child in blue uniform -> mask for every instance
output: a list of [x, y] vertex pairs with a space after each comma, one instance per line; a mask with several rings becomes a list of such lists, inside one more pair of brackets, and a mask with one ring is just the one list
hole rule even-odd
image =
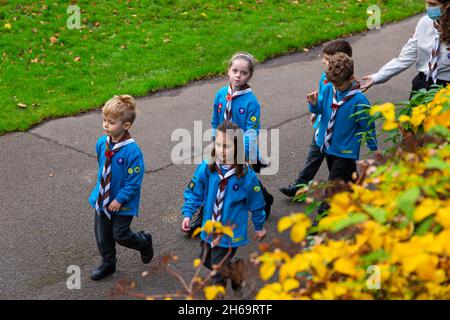
[[[333, 85], [326, 85], [320, 97], [317, 91], [312, 93], [307, 96], [310, 111], [321, 116], [321, 120], [317, 136], [317, 143], [320, 149], [325, 156], [329, 172], [328, 182], [332, 182], [338, 180], [351, 181], [353, 173], [357, 171], [356, 162], [359, 158], [361, 139], [360, 133], [367, 133], [366, 139], [368, 148], [375, 153], [376, 158], [381, 160], [381, 153], [378, 149], [374, 122], [368, 123], [367, 115], [351, 116], [364, 108], [368, 108], [370, 103], [360, 89], [359, 83], [353, 80], [354, 67], [353, 60], [344, 53], [338, 53], [330, 58], [326, 73], [327, 78]], [[319, 215], [329, 208], [324, 201], [319, 210]], [[325, 198], [329, 198], [332, 189], [330, 185], [325, 191]]]
[[[313, 180], [319, 169], [324, 159], [324, 156], [316, 142], [321, 116], [313, 113], [311, 116], [310, 120], [313, 125], [314, 134], [313, 135], [305, 165], [298, 175], [294, 183], [286, 187], [283, 187], [279, 189], [282, 193], [289, 197], [294, 197], [296, 193], [301, 187], [298, 185], [307, 184], [312, 180]], [[345, 40], [338, 39], [328, 43], [324, 46], [322, 62], [326, 70], [330, 57], [339, 52], [347, 54], [350, 57], [352, 57], [352, 46]], [[325, 71], [324, 70], [319, 81], [318, 90], [318, 94], [321, 95], [324, 88], [328, 83]]]
[[106, 103], [102, 110], [105, 135], [99, 138], [96, 147], [99, 169], [97, 183], [89, 198], [89, 202], [95, 210], [95, 237], [102, 260], [101, 265], [91, 272], [91, 279], [100, 280], [115, 272], [116, 260], [116, 253], [115, 246], [116, 242], [123, 246], [140, 251], [142, 263], [149, 263], [153, 256], [152, 236], [147, 232], [134, 232], [130, 228], [133, 217], [138, 215], [141, 185], [144, 175], [144, 161], [142, 153], [137, 144], [128, 131], [134, 122], [136, 115], [136, 105], [133, 97], [127, 95], [115, 96]]
[[[253, 74], [255, 66], [255, 59], [249, 53], [241, 52], [232, 56], [229, 62], [228, 69], [229, 84], [221, 88], [216, 95], [213, 107], [212, 119], [213, 139], [215, 138], [215, 131], [220, 124], [224, 121], [229, 121], [233, 122], [244, 131], [244, 141], [246, 158], [253, 166], [254, 171], [259, 173], [264, 164], [261, 162], [257, 148], [257, 138], [261, 127], [260, 122], [260, 105], [248, 83]], [[267, 219], [270, 213], [274, 198], [260, 182], [262, 191], [266, 205], [265, 210]]]
[[[264, 210], [265, 204], [260, 184], [256, 175], [251, 166], [238, 160], [238, 139], [235, 135], [239, 129], [233, 122], [225, 121], [217, 129], [217, 134], [212, 152], [212, 160], [210, 164], [206, 161], [199, 165], [192, 179], [184, 193], [185, 202], [182, 208], [183, 219], [182, 230], [188, 232], [190, 220], [196, 210], [203, 204], [203, 226], [207, 220], [219, 221], [224, 225], [233, 226], [233, 238], [225, 235], [220, 238], [213, 239], [203, 232], [201, 233], [202, 243], [202, 256], [205, 267], [212, 269], [214, 264], [219, 264], [224, 258], [223, 269], [231, 268], [231, 260], [239, 247], [247, 244], [248, 212], [251, 210], [256, 239], [261, 240], [265, 237], [266, 231], [264, 227], [265, 219], [265, 214]], [[219, 271], [212, 279], [215, 284], [226, 286], [227, 278]], [[232, 288], [236, 290], [240, 287], [240, 283], [235, 279], [231, 278]]]

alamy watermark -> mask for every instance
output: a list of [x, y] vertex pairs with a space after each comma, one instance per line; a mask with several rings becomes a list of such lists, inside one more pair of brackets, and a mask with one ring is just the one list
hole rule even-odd
[[66, 23], [67, 28], [71, 30], [76, 29], [80, 29], [81, 27], [81, 12], [80, 8], [76, 5], [69, 5], [66, 12], [69, 16]]
[[[244, 131], [240, 129], [235, 132], [228, 130], [227, 137], [237, 137], [237, 164], [243, 164], [247, 163], [256, 164], [258, 161], [268, 166], [261, 169], [261, 175], [274, 175], [278, 173], [279, 167], [279, 129], [260, 129], [258, 133], [255, 129]], [[173, 164], [200, 164], [204, 161], [211, 163], [213, 160], [211, 154], [215, 144], [210, 140], [214, 133], [214, 129], [209, 129], [203, 131], [202, 121], [194, 121], [194, 126], [193, 135], [188, 129], [180, 128], [173, 131], [171, 137], [171, 143], [176, 142], [171, 151], [171, 159]], [[270, 147], [270, 155], [269, 152], [269, 145]]]
[[367, 28], [370, 30], [377, 29], [377, 30], [381, 29], [381, 10], [379, 6], [377, 5], [372, 5], [367, 8], [367, 14], [371, 15], [368, 17], [367, 22]]
[[66, 283], [67, 289], [72, 290], [77, 290], [81, 289], [81, 271], [79, 266], [75, 265], [71, 265], [67, 267], [66, 273], [70, 274], [71, 275], [67, 278]]
[[371, 290], [377, 290], [381, 289], [381, 270], [379, 266], [375, 265], [370, 265], [369, 267], [368, 265], [366, 272], [370, 275], [366, 281], [367, 288]]

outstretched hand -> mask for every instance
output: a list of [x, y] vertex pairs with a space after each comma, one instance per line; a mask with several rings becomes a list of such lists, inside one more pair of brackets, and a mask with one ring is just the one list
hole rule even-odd
[[361, 84], [361, 89], [364, 93], [366, 91], [375, 84], [373, 79], [371, 75], [366, 76], [362, 77], [362, 81], [363, 79], [365, 82]]

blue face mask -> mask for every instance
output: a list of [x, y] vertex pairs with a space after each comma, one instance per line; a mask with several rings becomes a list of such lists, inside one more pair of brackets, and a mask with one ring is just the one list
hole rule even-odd
[[437, 21], [441, 16], [441, 9], [440, 7], [432, 6], [434, 7], [429, 6], [431, 7], [427, 7], [426, 12], [427, 10], [427, 14], [433, 21]]

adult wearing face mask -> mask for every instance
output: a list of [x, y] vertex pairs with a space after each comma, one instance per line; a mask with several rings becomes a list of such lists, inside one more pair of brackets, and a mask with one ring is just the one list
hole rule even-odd
[[426, 0], [427, 15], [420, 19], [413, 35], [403, 47], [398, 57], [393, 59], [382, 67], [377, 73], [363, 77], [364, 82], [361, 87], [364, 91], [376, 84], [384, 83], [395, 76], [406, 70], [415, 63], [418, 74], [412, 81], [412, 88], [411, 97], [413, 92], [424, 88], [428, 90], [433, 84], [443, 85], [450, 84], [450, 0]]

